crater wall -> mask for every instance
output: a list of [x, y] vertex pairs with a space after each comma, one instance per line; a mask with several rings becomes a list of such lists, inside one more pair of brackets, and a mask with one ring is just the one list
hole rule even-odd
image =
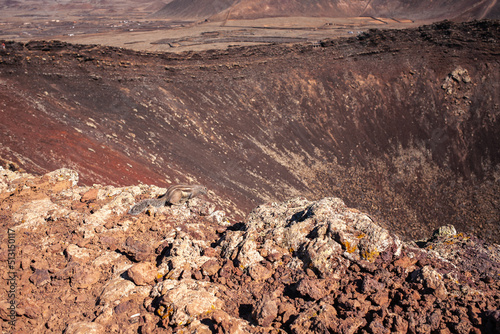
[[8, 43], [0, 59], [1, 154], [30, 171], [40, 173], [62, 167], [78, 169], [83, 184], [103, 183], [130, 185], [142, 182], [166, 186], [173, 183], [195, 182], [205, 184], [236, 219], [263, 202], [303, 196], [313, 199], [335, 196], [383, 221], [392, 231], [414, 238], [429, 234], [433, 228], [449, 223], [490, 240], [499, 241], [500, 175], [499, 72], [498, 21], [476, 21], [462, 24], [444, 22], [417, 29], [368, 32], [355, 38], [323, 41], [319, 44], [278, 45], [228, 49], [201, 53], [157, 54], [98, 46], [85, 46], [54, 42]]

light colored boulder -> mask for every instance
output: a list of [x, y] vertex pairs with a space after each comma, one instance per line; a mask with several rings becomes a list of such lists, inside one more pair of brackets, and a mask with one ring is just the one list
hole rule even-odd
[[262, 254], [294, 255], [288, 266], [293, 267], [311, 268], [324, 277], [331, 276], [339, 278], [344, 274], [351, 262], [355, 262], [364, 267], [375, 261], [381, 253], [386, 252], [385, 256], [396, 257], [401, 253], [402, 242], [397, 238], [371, 220], [367, 215], [362, 213], [357, 210], [348, 208], [340, 198], [327, 198], [314, 202], [300, 197], [281, 203], [270, 203], [259, 206], [251, 212], [248, 218], [245, 231], [228, 231], [225, 238], [222, 242], [223, 256], [232, 260], [236, 259], [241, 268], [250, 268], [263, 260]]
[[72, 323], [68, 325], [64, 333], [67, 334], [104, 334], [105, 332], [105, 327], [102, 325], [98, 323], [90, 322], [75, 322], [77, 323]]
[[181, 281], [169, 280], [159, 283], [152, 292], [152, 298], [161, 295], [160, 307], [157, 312], [162, 316], [170, 316], [170, 322], [176, 325], [184, 325], [193, 321], [199, 317], [223, 306], [223, 302], [215, 296], [218, 286], [212, 283], [206, 282], [201, 282], [189, 279], [186, 279]]

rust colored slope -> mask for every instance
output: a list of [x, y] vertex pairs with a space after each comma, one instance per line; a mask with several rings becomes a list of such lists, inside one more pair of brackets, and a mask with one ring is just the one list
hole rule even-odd
[[[0, 110], [0, 155], [11, 160], [17, 160], [28, 170], [39, 173], [45, 172], [63, 167], [76, 168], [80, 174], [80, 179], [83, 184], [108, 183], [116, 185], [136, 182], [140, 180], [146, 183], [162, 183], [164, 176], [151, 171], [147, 166], [108, 146], [98, 142], [87, 133], [78, 132], [72, 127], [59, 120], [52, 118], [43, 111], [38, 109], [21, 97], [18, 90], [5, 89], [4, 85], [0, 91], [0, 100], [2, 104]], [[65, 114], [65, 110], [51, 110], [55, 114]]]

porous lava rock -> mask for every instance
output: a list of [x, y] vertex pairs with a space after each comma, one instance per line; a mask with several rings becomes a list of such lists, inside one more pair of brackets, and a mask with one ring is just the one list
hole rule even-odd
[[[80, 186], [71, 182], [62, 188], [58, 185], [75, 173], [69, 173], [57, 182], [47, 182], [48, 176], [34, 176], [22, 172], [2, 169], [0, 174], [2, 230], [14, 231], [16, 250], [14, 268], [8, 268], [8, 233], [0, 237], [0, 267], [6, 282], [11, 271], [16, 273], [14, 329], [10, 323], [10, 298], [6, 289], [0, 292], [0, 314], [2, 330], [32, 332], [42, 327], [52, 332], [97, 333], [129, 332], [134, 333], [173, 333], [183, 331], [198, 333], [270, 333], [280, 331], [291, 333], [492, 333], [498, 330], [500, 301], [500, 247], [458, 231], [451, 225], [443, 226], [426, 240], [405, 242], [379, 225], [365, 213], [348, 207], [341, 199], [332, 197], [314, 201], [299, 196], [283, 202], [269, 202], [256, 207], [243, 222], [221, 225], [197, 210], [191, 210], [189, 204], [131, 217], [126, 213], [136, 198], [153, 191], [152, 187]], [[25, 213], [25, 205], [44, 197], [46, 204], [31, 206], [33, 213], [23, 222], [13, 218]], [[102, 210], [108, 212], [87, 226], [89, 218]], [[143, 248], [147, 248], [148, 257], [137, 256]], [[92, 198], [93, 206], [77, 206]], [[30, 226], [30, 218], [38, 224]]]

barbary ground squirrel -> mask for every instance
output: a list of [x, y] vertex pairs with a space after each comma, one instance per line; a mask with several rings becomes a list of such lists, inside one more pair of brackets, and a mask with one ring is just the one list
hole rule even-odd
[[202, 194], [206, 194], [207, 190], [205, 186], [199, 185], [176, 185], [169, 188], [166, 193], [158, 198], [154, 199], [147, 199], [140, 202], [134, 205], [127, 213], [135, 216], [145, 210], [148, 206], [159, 207], [165, 206], [167, 203], [171, 205], [182, 205], [188, 200]]

